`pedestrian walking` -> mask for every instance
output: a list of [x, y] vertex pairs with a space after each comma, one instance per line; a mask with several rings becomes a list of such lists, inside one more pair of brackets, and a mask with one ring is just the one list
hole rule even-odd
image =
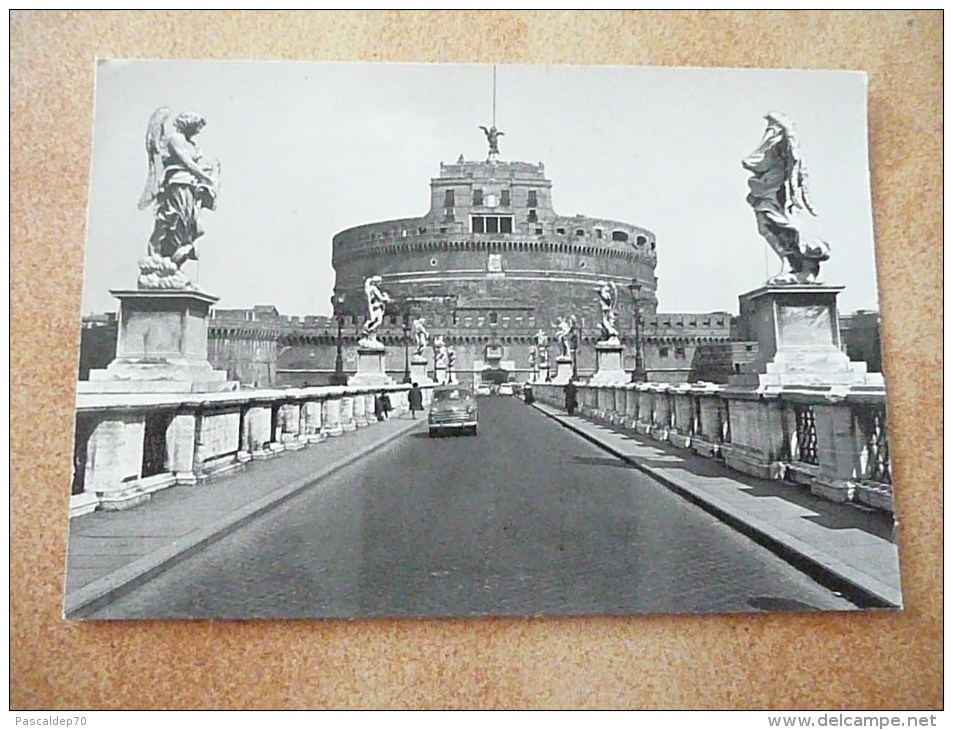
[[530, 405], [535, 402], [535, 398], [533, 393], [532, 388], [528, 382], [523, 388], [523, 394], [525, 403]]
[[384, 392], [375, 397], [374, 406], [374, 411], [375, 417], [377, 421], [381, 421], [385, 420], [384, 401]]
[[388, 392], [383, 392], [380, 397], [383, 416], [383, 420], [389, 420], [390, 414], [392, 407]]
[[577, 399], [577, 388], [574, 382], [570, 380], [564, 387], [565, 405], [565, 409], [568, 415], [572, 416], [578, 404]]
[[409, 404], [410, 410], [413, 418], [416, 419], [416, 411], [423, 411], [423, 395], [418, 383], [414, 382], [408, 394]]

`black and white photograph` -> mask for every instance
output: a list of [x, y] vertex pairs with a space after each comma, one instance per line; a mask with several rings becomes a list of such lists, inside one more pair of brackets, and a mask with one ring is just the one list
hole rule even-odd
[[601, 615], [845, 611], [903, 608], [868, 160], [867, 76], [861, 72], [584, 66], [114, 60], [97, 62], [64, 604], [65, 619], [257, 619]]

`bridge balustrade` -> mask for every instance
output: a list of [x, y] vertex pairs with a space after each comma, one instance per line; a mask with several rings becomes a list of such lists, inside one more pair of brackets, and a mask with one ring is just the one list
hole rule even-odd
[[[578, 384], [579, 413], [587, 418], [612, 424], [693, 451], [699, 455], [724, 461], [726, 465], [745, 474], [808, 486], [813, 493], [837, 501], [851, 501], [889, 511], [893, 511], [893, 492], [884, 389], [862, 387], [789, 388], [782, 392], [764, 392], [708, 383], [676, 384], [642, 383], [615, 386]], [[563, 385], [536, 383], [532, 388], [538, 402], [564, 409]]]
[[[127, 508], [149, 499], [152, 493], [176, 485], [191, 485], [249, 461], [275, 457], [287, 450], [295, 450], [373, 423], [375, 396], [386, 391], [392, 402], [392, 414], [407, 411], [409, 384], [378, 387], [325, 386], [283, 390], [253, 390], [211, 394], [102, 394], [82, 393], [78, 395], [73, 477], [71, 485], [70, 512], [72, 517], [99, 509], [111, 510]], [[432, 401], [431, 386], [423, 388], [425, 406]]]

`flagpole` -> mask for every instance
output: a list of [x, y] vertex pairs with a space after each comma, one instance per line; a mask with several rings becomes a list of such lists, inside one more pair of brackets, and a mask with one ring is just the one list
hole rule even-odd
[[493, 67], [493, 82], [492, 105], [492, 126], [496, 127], [495, 126], [496, 118], [496, 84], [497, 70], [497, 66], [494, 62]]

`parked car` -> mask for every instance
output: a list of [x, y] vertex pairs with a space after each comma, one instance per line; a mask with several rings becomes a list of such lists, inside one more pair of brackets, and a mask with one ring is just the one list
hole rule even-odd
[[499, 389], [499, 394], [504, 395], [511, 396], [515, 394], [514, 384], [508, 382], [500, 384]]
[[455, 385], [440, 387], [435, 389], [428, 417], [429, 435], [433, 437], [449, 431], [461, 431], [476, 436], [478, 429], [478, 409], [475, 397], [472, 391], [467, 387]]
[[487, 384], [478, 384], [475, 388], [475, 396], [488, 396], [492, 394], [491, 386]]

